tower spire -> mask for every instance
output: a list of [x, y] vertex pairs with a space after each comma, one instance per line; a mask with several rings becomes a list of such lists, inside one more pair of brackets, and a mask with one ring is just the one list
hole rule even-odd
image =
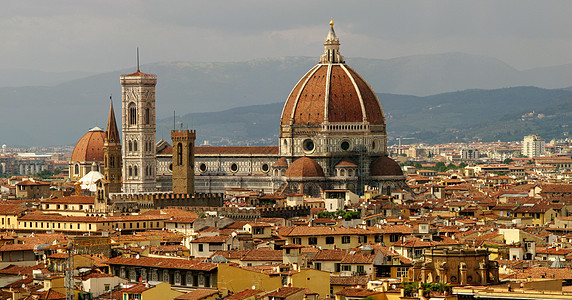
[[139, 47], [137, 47], [136, 55], [137, 63], [137, 72], [140, 72], [139, 56]]
[[110, 94], [110, 107], [107, 126], [106, 131], [106, 139], [110, 142], [114, 142], [118, 143], [120, 139], [115, 117], [113, 106], [112, 97]]
[[333, 63], [344, 63], [344, 57], [340, 53], [339, 49], [340, 47], [340, 43], [338, 38], [335, 33], [334, 28], [334, 23], [333, 18], [331, 18], [329, 31], [324, 42], [324, 54], [320, 58], [320, 63], [324, 64]]

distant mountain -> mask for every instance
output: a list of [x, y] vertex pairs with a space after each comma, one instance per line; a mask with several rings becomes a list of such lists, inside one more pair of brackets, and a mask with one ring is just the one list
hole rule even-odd
[[[282, 57], [239, 62], [217, 63], [168, 62], [151, 64], [142, 66], [142, 71], [158, 75], [157, 96], [157, 119], [170, 118], [175, 110], [178, 115], [217, 111], [246, 106], [283, 103], [297, 81], [317, 62], [317, 58], [299, 57]], [[105, 127], [109, 95], [113, 95], [116, 113], [120, 114], [120, 93], [119, 76], [134, 70], [121, 70], [72, 80], [50, 86], [0, 87], [0, 144], [19, 145], [50, 145], [73, 144], [93, 126]], [[519, 71], [496, 59], [459, 53], [411, 56], [385, 60], [358, 58], [346, 58], [348, 64], [361, 74], [378, 93], [405, 94], [423, 96], [468, 89], [491, 89], [527, 85], [549, 88], [560, 88], [572, 86], [572, 65]], [[198, 114], [193, 122], [193, 127], [201, 127]], [[256, 126], [248, 126], [248, 132], [257, 132]], [[230, 114], [228, 118], [239, 120], [238, 116]], [[215, 124], [204, 131], [214, 130]], [[158, 131], [158, 138], [166, 135]], [[251, 119], [258, 124], [263, 121]]]
[[69, 71], [71, 72], [48, 72], [35, 70], [15, 69], [0, 69], [0, 87], [10, 87], [33, 86], [50, 86], [93, 75], [95, 74], [91, 72]]
[[[423, 97], [389, 94], [378, 94], [386, 116], [389, 139], [400, 137], [415, 138], [409, 142], [441, 143], [446, 142], [495, 141], [499, 140], [508, 141], [521, 140], [525, 135], [536, 133], [546, 139], [559, 138], [569, 134], [568, 124], [572, 124], [572, 92], [565, 90], [551, 90], [532, 87], [516, 87], [493, 90], [468, 90]], [[187, 125], [197, 130], [197, 142], [201, 143], [206, 139], [219, 145], [227, 145], [231, 142], [241, 141], [243, 145], [277, 145], [279, 123], [283, 102], [273, 104], [260, 105], [236, 108], [214, 113], [195, 113], [177, 117], [177, 121]], [[163, 138], [167, 140], [174, 121], [168, 118], [158, 121], [158, 131], [163, 132]]]

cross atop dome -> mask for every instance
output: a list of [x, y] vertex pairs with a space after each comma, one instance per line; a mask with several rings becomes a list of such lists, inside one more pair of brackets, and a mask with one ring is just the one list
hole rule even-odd
[[324, 54], [320, 58], [320, 63], [323, 64], [340, 63], [344, 63], [344, 57], [340, 53], [339, 49], [340, 47], [340, 43], [338, 38], [335, 33], [333, 26], [334, 25], [333, 17], [330, 22], [330, 29], [327, 36], [324, 42]]

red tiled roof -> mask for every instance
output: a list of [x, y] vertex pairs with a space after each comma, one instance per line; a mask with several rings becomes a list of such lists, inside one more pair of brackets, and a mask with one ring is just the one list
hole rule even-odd
[[191, 260], [171, 258], [140, 257], [140, 258], [115, 257], [108, 260], [104, 263], [111, 265], [120, 265], [141, 266], [145, 266], [159, 268], [167, 268], [189, 270], [211, 271], [216, 269], [217, 265], [213, 263], [208, 263], [201, 260]]
[[195, 154], [199, 155], [204, 154], [270, 154], [274, 155], [278, 154], [278, 147], [274, 146], [249, 146], [241, 147], [237, 146], [231, 147], [222, 147], [204, 146], [199, 147], [195, 147]]

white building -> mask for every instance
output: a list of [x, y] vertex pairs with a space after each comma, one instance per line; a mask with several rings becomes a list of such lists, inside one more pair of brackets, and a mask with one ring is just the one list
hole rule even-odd
[[524, 156], [532, 158], [533, 157], [539, 156], [543, 153], [545, 152], [545, 141], [540, 136], [536, 135], [529, 135], [524, 137], [522, 144], [522, 153]]

